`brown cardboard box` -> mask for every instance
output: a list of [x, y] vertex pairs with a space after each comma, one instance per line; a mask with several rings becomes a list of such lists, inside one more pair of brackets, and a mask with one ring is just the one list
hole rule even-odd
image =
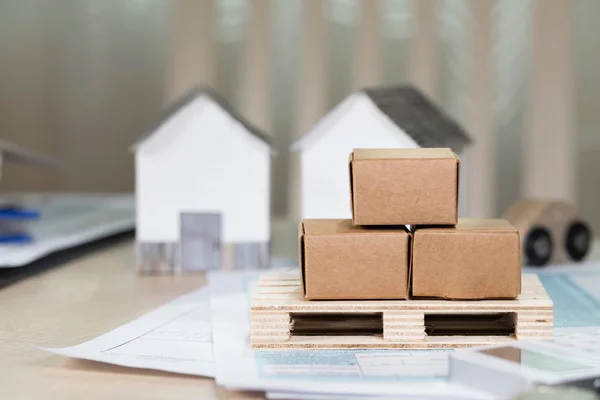
[[299, 228], [299, 253], [305, 299], [407, 299], [409, 290], [409, 267], [410, 235], [404, 227], [384, 228], [369, 228], [354, 226], [350, 220], [328, 219], [308, 219], [301, 222]]
[[418, 224], [455, 225], [458, 217], [458, 193], [459, 159], [449, 148], [425, 148], [421, 149], [354, 149], [349, 162], [353, 223], [357, 225], [385, 225]]
[[461, 219], [455, 227], [418, 227], [413, 235], [412, 262], [412, 296], [417, 297], [433, 297], [457, 299], [514, 298], [521, 292], [521, 273], [519, 232], [507, 221], [499, 219]]

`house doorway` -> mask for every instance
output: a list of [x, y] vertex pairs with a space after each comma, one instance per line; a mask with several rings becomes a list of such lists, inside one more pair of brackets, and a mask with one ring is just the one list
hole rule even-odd
[[180, 242], [181, 250], [181, 268], [185, 271], [201, 271], [219, 269], [221, 265], [221, 241], [222, 221], [221, 214], [217, 213], [181, 213], [181, 238]]

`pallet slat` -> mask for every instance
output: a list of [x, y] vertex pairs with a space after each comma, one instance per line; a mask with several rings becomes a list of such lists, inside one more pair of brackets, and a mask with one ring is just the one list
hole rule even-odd
[[[283, 275], [270, 273], [259, 281], [251, 309], [251, 343], [254, 348], [275, 349], [308, 348], [437, 348], [466, 347], [499, 343], [520, 339], [539, 339], [552, 336], [553, 326], [553, 304], [536, 274], [525, 274], [522, 278], [522, 295], [513, 300], [451, 301], [434, 299], [359, 301], [354, 300], [326, 301], [304, 301], [299, 275], [290, 272]], [[294, 336], [293, 331], [292, 313], [336, 314], [353, 313], [381, 313], [383, 334], [379, 335], [351, 336], [336, 335], [328, 336]], [[428, 336], [425, 332], [425, 322], [428, 314], [445, 315], [466, 315], [471, 316], [511, 312], [514, 316], [514, 334], [509, 336]]]

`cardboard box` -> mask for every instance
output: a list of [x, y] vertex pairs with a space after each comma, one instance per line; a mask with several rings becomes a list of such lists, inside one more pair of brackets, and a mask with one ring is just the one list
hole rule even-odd
[[407, 299], [409, 292], [409, 269], [410, 235], [404, 227], [377, 228], [369, 228], [354, 226], [351, 220], [327, 219], [308, 219], [301, 222], [299, 228], [299, 253], [305, 299]]
[[458, 218], [459, 159], [449, 148], [425, 148], [423, 149], [355, 149], [350, 156], [349, 165], [353, 223], [357, 225], [383, 225], [418, 224], [455, 225]]
[[430, 297], [458, 299], [515, 298], [521, 291], [521, 266], [519, 233], [508, 221], [499, 219], [461, 219], [455, 227], [417, 227], [413, 235], [412, 262], [412, 296], [417, 297]]

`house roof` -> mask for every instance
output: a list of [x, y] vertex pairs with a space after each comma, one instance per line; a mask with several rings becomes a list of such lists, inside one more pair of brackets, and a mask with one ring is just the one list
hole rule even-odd
[[57, 163], [54, 159], [40, 155], [6, 140], [0, 140], [0, 153], [3, 159], [9, 162], [15, 162], [33, 164], [45, 166], [53, 166]]
[[333, 111], [323, 118], [307, 133], [297, 142], [293, 145], [293, 149], [298, 149], [308, 142], [307, 138], [318, 131], [322, 131], [323, 124], [331, 115], [333, 119], [333, 113], [340, 114], [348, 105], [346, 101], [357, 94], [362, 94], [370, 99], [375, 106], [394, 124], [409, 135], [420, 147], [449, 147], [456, 151], [471, 143], [471, 140], [463, 129], [437, 105], [427, 98], [415, 87], [408, 85], [395, 85], [365, 88], [351, 95]]
[[176, 101], [163, 110], [158, 122], [151, 127], [148, 132], [139, 138], [133, 146], [134, 149], [151, 136], [169, 119], [201, 95], [206, 95], [222, 108], [233, 118], [239, 122], [252, 134], [271, 147], [271, 143], [269, 135], [257, 128], [239, 114], [233, 108], [223, 97], [219, 95], [212, 89], [208, 87], [196, 87], [189, 91]]
[[471, 140], [462, 128], [440, 108], [415, 87], [408, 85], [388, 86], [369, 88], [362, 90], [386, 116], [409, 135], [422, 147], [449, 147], [453, 149], [460, 149], [471, 143]]

